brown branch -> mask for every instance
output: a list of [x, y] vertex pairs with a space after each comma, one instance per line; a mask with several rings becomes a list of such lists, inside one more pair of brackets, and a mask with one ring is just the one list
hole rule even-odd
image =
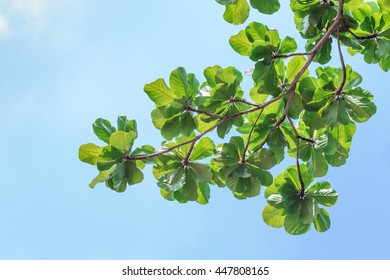
[[312, 53], [310, 52], [306, 52], [304, 53], [298, 53], [282, 54], [276, 54], [272, 56], [273, 59], [282, 58], [287, 58], [295, 56], [304, 56], [309, 55]]
[[295, 156], [297, 171], [299, 180], [301, 187], [299, 194], [298, 194], [301, 199], [304, 199], [306, 196], [305, 191], [305, 187], [302, 176], [300, 168], [299, 158], [299, 154], [300, 138], [297, 136], [299, 136], [296, 130], [293, 122], [289, 116], [288, 118], [290, 124], [293, 129], [296, 136], [296, 156]]
[[334, 97], [335, 95], [336, 99], [341, 97], [343, 88], [344, 88], [346, 81], [347, 77], [346, 68], [343, 56], [342, 49], [341, 51], [340, 35], [339, 28], [337, 31], [337, 41], [338, 51], [340, 59], [341, 66], [342, 70], [342, 80], [340, 85], [338, 89], [334, 92]]
[[[289, 109], [291, 105], [292, 99], [294, 95], [294, 91], [291, 91], [290, 94], [289, 98], [285, 107], [285, 111], [284, 111], [282, 116], [276, 121], [269, 132], [266, 137], [260, 145], [260, 146], [253, 151], [253, 153], [255, 153], [262, 149], [264, 145], [265, 145], [269, 138], [272, 134], [275, 129], [281, 125], [281, 124], [285, 119], [288, 113]], [[291, 88], [287, 91], [286, 91], [284, 95], [286, 95], [289, 91]]]
[[251, 128], [250, 132], [248, 136], [244, 150], [242, 154], [241, 160], [240, 163], [243, 164], [245, 163], [246, 159], [246, 154], [247, 150], [248, 150], [252, 135], [254, 131], [254, 129], [262, 114], [264, 110], [264, 108], [263, 108], [258, 115], [254, 123]]
[[184, 108], [186, 109], [185, 110], [190, 112], [194, 112], [194, 113], [206, 115], [217, 119], [223, 119], [224, 117], [217, 114], [215, 114], [204, 111], [192, 108], [193, 107], [188, 106]]
[[[260, 105], [255, 104], [239, 99], [232, 99], [232, 102], [240, 102], [254, 107], [254, 108], [231, 115], [226, 117], [220, 118], [222, 116], [216, 117], [218, 115], [207, 113], [209, 116], [219, 118], [220, 121], [208, 129], [191, 140], [181, 143], [161, 151], [152, 154], [132, 157], [127, 155], [124, 160], [141, 160], [148, 159], [162, 155], [171, 151], [184, 145], [190, 144], [194, 145], [195, 142], [227, 121], [243, 115], [251, 113], [262, 109], [277, 101], [282, 99], [289, 95], [283, 114], [274, 124], [265, 139], [261, 144], [259, 148], [257, 148], [255, 152], [261, 149], [265, 144], [273, 132], [285, 119], [288, 115], [288, 113], [295, 91], [297, 83], [309, 66], [313, 61], [316, 54], [321, 48], [335, 30], [337, 30], [342, 22], [344, 0], [339, 0], [339, 5], [337, 14], [333, 22], [333, 24], [325, 33], [321, 39], [307, 55], [309, 55], [307, 61], [295, 77], [290, 86], [283, 94]], [[198, 113], [204, 113], [206, 112], [200, 111]], [[297, 141], [299, 141], [299, 137], [297, 137]], [[300, 172], [299, 167], [297, 172]]]
[[190, 157], [197, 141], [198, 140], [193, 140], [195, 141], [192, 141], [191, 145], [185, 157], [182, 161], [182, 163], [184, 166], [188, 166], [189, 160]]
[[229, 99], [229, 102], [232, 103], [240, 103], [245, 104], [250, 106], [254, 106], [256, 107], [260, 105], [253, 103], [252, 103], [242, 99]]
[[300, 135], [299, 134], [296, 129], [294, 125], [293, 126], [292, 121], [290, 117], [288, 115], [288, 119], [290, 123], [293, 130], [295, 136], [301, 140], [303, 140], [313, 145], [315, 144], [315, 141], [312, 139], [304, 137]]
[[355, 39], [360, 40], [368, 40], [377, 38], [379, 35], [379, 34], [375, 32], [375, 33], [369, 35], [361, 36], [360, 36], [356, 34], [351, 30], [344, 24], [344, 28], [345, 26], [347, 30]]
[[216, 128], [218, 127], [228, 120], [228, 118], [225, 118], [200, 134], [194, 138], [192, 139], [176, 145], [155, 153], [147, 155], [131, 157], [132, 156], [128, 156], [124, 159], [128, 161], [133, 160], [141, 160], [150, 159], [167, 153], [175, 149], [185, 145], [193, 143], [197, 141], [208, 133], [212, 131]]

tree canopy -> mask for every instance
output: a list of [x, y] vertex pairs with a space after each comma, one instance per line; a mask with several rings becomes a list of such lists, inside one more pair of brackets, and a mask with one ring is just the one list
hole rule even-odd
[[[329, 214], [325, 207], [330, 207], [337, 202], [338, 195], [329, 182], [318, 180], [327, 174], [329, 166], [338, 167], [346, 163], [357, 125], [370, 119], [376, 112], [372, 93], [360, 87], [362, 76], [346, 63], [344, 57], [346, 51], [351, 55], [362, 54], [366, 63], [377, 64], [379, 69], [387, 72], [390, 68], [390, 0], [367, 2], [360, 0], [319, 1], [311, 0], [290, 0], [295, 26], [306, 43], [299, 51], [296, 40], [292, 37], [281, 38], [277, 30], [258, 22], [249, 23], [229, 40], [231, 48], [242, 56], [248, 57], [255, 65], [250, 74], [253, 79], [253, 88], [247, 93], [242, 88], [243, 74], [233, 66], [225, 68], [217, 65], [208, 67], [204, 70], [204, 81], [200, 82], [193, 74], [180, 67], [172, 71], [167, 81], [161, 78], [145, 85], [144, 90], [156, 107], [151, 113], [152, 124], [161, 132], [163, 140], [161, 147], [157, 148], [147, 145], [134, 146], [138, 133], [136, 121], [123, 116], [118, 117], [116, 127], [102, 117], [93, 122], [93, 131], [104, 144], [100, 146], [90, 143], [79, 146], [79, 159], [83, 162], [95, 165], [100, 173], [88, 184], [92, 189], [100, 182], [116, 192], [123, 192], [129, 186], [142, 182], [144, 175], [142, 169], [148, 164], [153, 165], [153, 173], [161, 194], [165, 199], [182, 203], [193, 201], [206, 205], [210, 199], [211, 186], [227, 187], [238, 200], [259, 196], [262, 185], [267, 203], [262, 214], [265, 223], [273, 227], [283, 227], [289, 234], [304, 234], [313, 226], [319, 233], [328, 230], [331, 224]], [[250, 12], [272, 14], [280, 10], [279, 0], [215, 0], [226, 8], [223, 17], [228, 23], [237, 25], [246, 23]], [[293, 157], [295, 164], [287, 167], [282, 173], [274, 177], [270, 171], [275, 166], [282, 163], [286, 157]], [[208, 135], [214, 130], [223, 141], [218, 143]], [[327, 64], [333, 59], [337, 59], [340, 67], [334, 68]], [[315, 73], [310, 73], [309, 65], [316, 66]]]

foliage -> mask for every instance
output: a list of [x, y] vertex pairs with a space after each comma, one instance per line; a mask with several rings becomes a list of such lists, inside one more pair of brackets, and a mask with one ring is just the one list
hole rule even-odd
[[[306, 43], [304, 52], [296, 52], [298, 45], [293, 37], [280, 38], [278, 31], [258, 22], [251, 22], [228, 41], [235, 52], [252, 60], [255, 65], [252, 76], [254, 82], [251, 91], [245, 94], [241, 86], [243, 74], [233, 66], [225, 68], [216, 65], [204, 69], [204, 82], [200, 83], [195, 76], [181, 67], [172, 71], [168, 81], [160, 79], [145, 85], [144, 90], [156, 107], [151, 113], [153, 125], [160, 131], [164, 140], [160, 149], [145, 145], [133, 150], [133, 144], [137, 137], [136, 121], [119, 116], [116, 129], [108, 120], [98, 118], [93, 125], [93, 130], [98, 138], [108, 145], [102, 147], [91, 143], [80, 146], [79, 160], [96, 166], [100, 174], [88, 185], [92, 188], [101, 181], [114, 191], [123, 192], [127, 186], [139, 183], [143, 180], [142, 170], [147, 163], [153, 165], [153, 174], [164, 198], [182, 203], [193, 201], [203, 204], [209, 203], [211, 186], [227, 187], [238, 200], [258, 196], [262, 185], [267, 203], [263, 211], [264, 222], [273, 227], [284, 227], [287, 232], [294, 235], [306, 233], [313, 224], [316, 231], [323, 232], [330, 228], [330, 217], [325, 207], [333, 206], [337, 200], [337, 193], [328, 182], [316, 180], [328, 174], [329, 166], [338, 167], [346, 163], [357, 124], [369, 120], [376, 112], [372, 94], [359, 86], [363, 78], [344, 62], [343, 45], [351, 55], [362, 54], [365, 62], [377, 64], [384, 72], [390, 69], [390, 1], [366, 2], [362, 0], [339, 1], [291, 0], [290, 4], [297, 30]], [[228, 23], [241, 24], [246, 21], [251, 10], [270, 15], [280, 10], [279, 0], [215, 0], [225, 7], [224, 18]], [[284, 172], [274, 178], [269, 170], [282, 162], [287, 155], [295, 160], [295, 165], [287, 167]], [[234, 128], [239, 134], [220, 144], [205, 136], [215, 130], [221, 139], [225, 139]], [[340, 68], [326, 66], [335, 53], [338, 57]], [[310, 73], [308, 67], [314, 62], [320, 64], [314, 73]]]

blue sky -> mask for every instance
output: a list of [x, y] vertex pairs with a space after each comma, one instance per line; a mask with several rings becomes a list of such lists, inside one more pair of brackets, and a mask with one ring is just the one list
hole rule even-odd
[[[78, 147], [85, 142], [98, 142], [90, 128], [96, 118], [103, 117], [115, 122], [117, 115], [124, 115], [138, 120], [139, 134], [136, 145], [151, 144], [158, 147], [162, 139], [152, 124], [149, 115], [154, 106], [143, 91], [143, 85], [161, 77], [167, 78], [172, 70], [181, 65], [203, 82], [203, 69], [209, 65], [236, 66], [241, 72], [252, 66], [251, 61], [235, 53], [226, 42], [244, 26], [231, 26], [222, 20], [223, 7], [210, 0], [188, 1], [174, 0], [158, 1], [24, 0], [0, 0], [0, 116], [1, 120], [0, 145], [1, 152], [0, 171], [0, 259], [388, 259], [390, 255], [389, 232], [390, 190], [387, 176], [390, 172], [390, 129], [387, 122], [390, 117], [388, 88], [389, 74], [382, 72], [377, 65], [365, 65], [361, 56], [346, 58], [346, 62], [364, 76], [363, 86], [374, 93], [378, 112], [368, 123], [358, 125], [348, 164], [340, 168], [331, 168], [326, 178], [339, 193], [338, 204], [329, 209], [333, 228], [322, 234], [313, 230], [302, 236], [290, 236], [282, 229], [273, 229], [264, 224], [260, 215], [265, 203], [263, 195], [244, 201], [237, 201], [227, 189], [212, 188], [210, 204], [205, 206], [190, 203], [183, 205], [167, 201], [161, 198], [150, 168], [145, 169], [145, 181], [121, 194], [113, 192], [101, 184], [91, 191], [87, 185], [97, 172], [93, 167], [80, 162], [77, 157]], [[255, 14], [250, 19], [265, 23], [270, 27], [279, 29], [281, 35], [297, 37], [290, 10], [286, 6], [273, 17]], [[303, 44], [300, 40], [299, 49], [303, 50]], [[277, 174], [281, 169], [276, 168], [273, 173]], [[337, 65], [337, 57], [331, 64]]]

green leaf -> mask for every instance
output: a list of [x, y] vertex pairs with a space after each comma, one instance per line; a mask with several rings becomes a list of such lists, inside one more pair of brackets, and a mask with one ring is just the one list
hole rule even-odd
[[308, 162], [307, 163], [307, 168], [310, 173], [315, 177], [322, 177], [326, 175], [328, 171], [328, 163], [325, 158], [323, 154], [319, 151], [312, 147], [311, 150], [311, 156]]
[[130, 151], [132, 146], [133, 146], [134, 139], [136, 138], [136, 134], [132, 131], [128, 132], [120, 131], [116, 131], [111, 135], [110, 140], [110, 145], [111, 145], [120, 150], [124, 152], [128, 152]]
[[303, 104], [301, 98], [298, 94], [294, 94], [292, 98], [292, 99], [289, 110], [288, 112], [290, 117], [294, 119], [298, 119], [300, 115], [300, 114], [304, 109]]
[[[276, 192], [275, 194], [271, 194], [267, 197], [267, 201], [269, 204], [270, 205], [279, 208], [283, 208], [283, 202], [284, 204], [283, 198], [278, 192], [277, 187], [276, 189], [275, 185], [271, 185], [271, 187], [267, 187], [266, 190], [266, 196], [271, 192]], [[271, 189], [274, 187], [274, 190]]]
[[79, 149], [78, 156], [80, 161], [91, 164], [92, 165], [96, 165], [99, 157], [99, 155], [102, 150], [102, 148], [92, 143], [88, 143], [88, 144], [81, 145]]
[[294, 214], [296, 215], [286, 215], [285, 220], [284, 227], [286, 231], [290, 234], [294, 235], [298, 235], [303, 234], [309, 231], [311, 226], [311, 224], [309, 224], [301, 223], [300, 216], [299, 214]]
[[332, 189], [330, 184], [327, 182], [317, 182], [311, 186], [307, 192], [307, 195], [316, 200], [319, 204], [330, 207], [334, 205], [337, 201], [338, 196], [337, 192], [333, 189]]
[[254, 164], [247, 163], [246, 166], [249, 172], [259, 180], [262, 185], [267, 186], [271, 185], [273, 181], [273, 178], [271, 174], [267, 171], [263, 170], [257, 166], [253, 165]]
[[125, 131], [126, 131], [125, 128], [128, 121], [126, 116], [118, 116], [117, 123], [118, 130]]
[[[325, 42], [317, 53], [314, 58], [314, 61], [319, 63], [322, 64], [326, 64], [330, 61], [332, 57], [331, 55], [332, 49], [332, 45], [330, 40], [326, 40]], [[312, 48], [310, 47], [306, 49], [308, 50], [306, 51], [311, 51]]]
[[298, 186], [297, 186], [289, 179], [287, 179], [285, 183], [285, 184], [280, 187], [279, 192], [282, 195], [286, 212], [287, 214], [291, 215], [295, 215], [296, 213], [300, 213], [301, 207], [301, 200], [298, 194], [299, 194]]
[[316, 220], [315, 218], [314, 223], [315, 229], [319, 232], [324, 232], [328, 230], [330, 228], [331, 224], [330, 218], [328, 213], [325, 209], [321, 208], [320, 208], [319, 212], [317, 215]]
[[179, 135], [180, 135], [182, 127], [182, 123], [179, 121], [181, 120], [180, 116], [178, 116], [174, 118], [166, 121], [162, 127], [161, 129], [161, 133], [163, 137], [167, 140], [170, 140]]
[[[287, 65], [286, 76], [288, 82], [292, 82], [303, 67], [306, 62], [306, 60], [304, 57], [300, 56], [295, 56], [289, 61]], [[306, 75], [306, 77], [308, 73], [306, 70]], [[303, 79], [305, 76], [304, 74], [302, 77]]]
[[157, 129], [161, 129], [167, 120], [165, 117], [165, 111], [166, 107], [164, 106], [159, 106], [152, 111], [151, 114], [152, 121], [154, 125]]
[[346, 71], [347, 79], [345, 85], [343, 89], [344, 90], [352, 89], [359, 85], [362, 81], [362, 79], [361, 75], [351, 69], [353, 68], [348, 65], [346, 67]]
[[198, 184], [198, 195], [197, 202], [202, 205], [204, 205], [208, 203], [210, 198], [210, 188], [208, 184], [203, 182], [202, 184], [202, 182]]
[[169, 192], [173, 192], [178, 190], [182, 188], [186, 182], [186, 176], [184, 167], [183, 166], [181, 167], [176, 169], [171, 172], [168, 173], [161, 176], [158, 181], [158, 186], [163, 189]]
[[216, 2], [222, 5], [234, 4], [237, 0], [215, 0]]
[[268, 138], [267, 143], [270, 148], [282, 149], [282, 148], [286, 147], [287, 143], [286, 139], [285, 139], [284, 135], [280, 129], [281, 128], [276, 128], [272, 133], [270, 137]]
[[[299, 178], [296, 166], [290, 166], [284, 171], [284, 175], [285, 179], [290, 179], [292, 183], [293, 182], [295, 189], [299, 191], [301, 188], [300, 181], [299, 183]], [[309, 173], [305, 165], [301, 164], [300, 167], [303, 182], [305, 186], [308, 186], [314, 180], [313, 176]]]
[[250, 7], [246, 1], [247, 0], [238, 0], [232, 4], [226, 5], [226, 9], [224, 14], [223, 16], [226, 21], [230, 23], [232, 23], [236, 25], [244, 23], [249, 16]]
[[137, 124], [135, 120], [127, 120], [127, 117], [125, 116], [119, 116], [117, 120], [118, 130], [121, 131], [128, 132], [132, 131], [136, 133], [137, 135]]
[[251, 6], [256, 9], [261, 13], [266, 14], [272, 14], [278, 11], [280, 7], [279, 1], [277, 0], [250, 0]]
[[[255, 41], [252, 46], [251, 50], [250, 51], [250, 59], [254, 61], [257, 61], [262, 60], [268, 65], [272, 62], [273, 58], [272, 59], [273, 54], [277, 52], [277, 46], [272, 45], [270, 42], [262, 41]], [[268, 30], [266, 34], [269, 32]]]
[[246, 0], [238, 0], [233, 3], [228, 5], [226, 5], [226, 9], [224, 15], [223, 13], [223, 17], [227, 22], [235, 24], [240, 24], [244, 23], [249, 16], [249, 12], [250, 8]]
[[253, 155], [253, 160], [255, 165], [262, 169], [268, 170], [270, 169], [282, 161], [284, 156], [284, 152], [283, 150], [279, 150], [263, 148], [259, 151]]
[[267, 26], [263, 24], [256, 22], [252, 22], [250, 23], [249, 23], [245, 30], [247, 36], [250, 41], [253, 42], [258, 40], [265, 41], [265, 35], [268, 30]]
[[121, 180], [117, 182], [114, 183], [113, 178], [110, 178], [105, 182], [107, 187], [119, 193], [124, 192], [126, 190], [127, 184], [126, 180]]
[[118, 163], [124, 158], [125, 154], [124, 152], [120, 150], [113, 146], [109, 145], [109, 146], [104, 147], [101, 152], [97, 161], [97, 167], [99, 171], [107, 170], [111, 168], [114, 165]]
[[160, 193], [162, 197], [170, 201], [174, 201], [175, 200], [174, 195], [174, 193], [173, 192], [169, 192], [163, 189], [160, 189]]
[[131, 185], [137, 184], [142, 182], [144, 178], [144, 176], [142, 172], [137, 166], [136, 162], [128, 161], [125, 164], [125, 169], [127, 182], [130, 186]]
[[304, 111], [304, 112], [301, 119], [307, 126], [314, 130], [317, 130], [323, 127], [324, 127], [324, 121], [321, 117], [318, 112], [308, 111]]
[[198, 191], [197, 176], [195, 172], [191, 169], [190, 168], [186, 168], [184, 169], [185, 173], [185, 182], [182, 188], [174, 192], [174, 196], [177, 201], [181, 203], [185, 203], [189, 201], [195, 201], [199, 198]]
[[383, 12], [387, 12], [385, 11], [389, 12], [390, 8], [390, 0], [377, 0], [377, 2], [380, 7], [382, 11]]
[[261, 84], [258, 91], [259, 93], [263, 93], [270, 94], [274, 96], [278, 95], [280, 92], [279, 86], [279, 82], [277, 74], [274, 63], [269, 64], [269, 65], [262, 61], [261, 61], [257, 63], [256, 63], [254, 72], [253, 72], [252, 76], [254, 81]]
[[315, 204], [313, 199], [309, 197], [305, 197], [307, 198], [301, 200], [300, 218], [300, 222], [304, 224], [311, 224], [314, 220], [317, 214], [316, 204]]
[[209, 138], [208, 137], [204, 137], [195, 145], [194, 149], [191, 154], [190, 159], [191, 160], [200, 160], [211, 156], [213, 153], [215, 149], [215, 145], [213, 141]]
[[170, 88], [165, 83], [164, 79], [160, 78], [153, 82], [144, 86], [144, 90], [152, 101], [158, 106], [159, 105], [169, 105], [172, 101], [174, 97], [174, 95]]
[[89, 187], [93, 189], [96, 185], [96, 184], [101, 183], [111, 178], [116, 168], [116, 165], [111, 168], [111, 169], [103, 171], [100, 171], [98, 175], [90, 182]]
[[348, 150], [347, 150], [342, 146], [340, 145], [337, 149], [335, 153], [331, 155], [325, 155], [326, 158], [328, 162], [331, 166], [338, 167], [344, 165], [346, 162], [347, 157], [348, 159]]
[[171, 88], [174, 93], [178, 98], [183, 97], [190, 98], [190, 95], [187, 74], [184, 68], [182, 66], [171, 72], [169, 83]]
[[323, 113], [322, 116], [327, 124], [333, 127], [340, 125], [338, 124], [346, 125], [351, 122], [348, 112], [347, 104], [345, 100], [343, 99], [337, 99], [339, 100], [334, 100], [327, 108]]
[[209, 166], [205, 164], [196, 163], [194, 162], [190, 162], [189, 165], [190, 168], [196, 173], [197, 177], [197, 182], [208, 182], [212, 179], [212, 175], [211, 170]]
[[252, 46], [252, 43], [249, 41], [247, 36], [245, 30], [241, 30], [237, 35], [233, 36], [229, 39], [229, 43], [234, 50], [241, 55], [245, 56], [249, 56], [250, 54], [250, 50]]
[[347, 105], [351, 110], [351, 117], [354, 121], [359, 122], [364, 122], [368, 120], [368, 119], [376, 113], [376, 108], [375, 104], [368, 99], [366, 98], [357, 98], [353, 96], [347, 95], [345, 95], [344, 98], [347, 103]]
[[184, 135], [186, 136], [190, 136], [195, 130], [196, 128], [196, 124], [191, 112], [184, 112], [186, 113], [182, 114], [180, 118], [181, 128], [180, 132]]
[[108, 144], [109, 144], [109, 141], [111, 134], [115, 132], [116, 130], [110, 123], [109, 121], [101, 118], [99, 118], [94, 122], [93, 126], [93, 130], [96, 136], [101, 140]]
[[125, 168], [124, 161], [121, 161], [121, 162], [117, 164], [117, 167], [114, 172], [112, 178], [113, 186], [114, 190], [118, 191], [119, 190], [123, 180], [125, 176]]
[[294, 38], [288, 36], [286, 37], [285, 37], [281, 43], [279, 50], [279, 53], [282, 54], [286, 54], [295, 52], [297, 48], [297, 44]]
[[285, 217], [284, 210], [283, 208], [277, 208], [267, 204], [263, 210], [262, 215], [264, 222], [268, 225], [272, 227], [279, 228], [283, 226], [285, 221]]

